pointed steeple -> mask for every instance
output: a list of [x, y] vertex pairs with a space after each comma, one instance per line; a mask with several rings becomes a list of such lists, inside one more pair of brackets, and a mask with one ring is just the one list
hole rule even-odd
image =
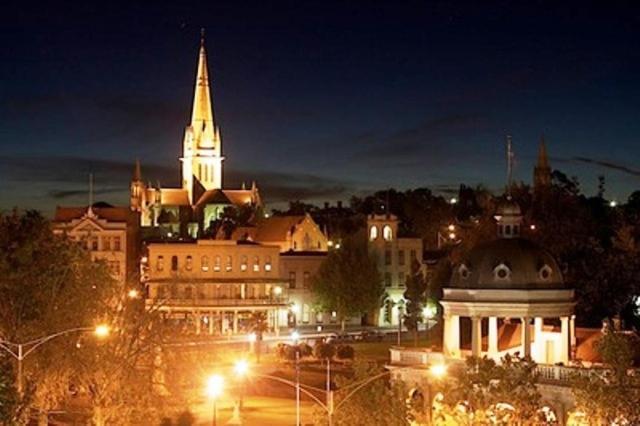
[[194, 141], [197, 148], [213, 148], [215, 145], [214, 140], [214, 136], [216, 132], [215, 120], [212, 106], [208, 68], [204, 37], [204, 29], [202, 29], [201, 34], [199, 54], [192, 113], [191, 124], [194, 134]]
[[141, 173], [141, 168], [139, 159], [136, 159], [133, 177], [132, 180], [132, 181], [137, 182], [142, 180]]
[[549, 168], [548, 158], [546, 148], [544, 135], [542, 135], [540, 141], [538, 150], [537, 163], [536, 167], [541, 168]]
[[534, 168], [534, 192], [538, 193], [551, 185], [551, 169], [549, 163], [546, 147], [544, 135], [541, 135], [536, 164]]

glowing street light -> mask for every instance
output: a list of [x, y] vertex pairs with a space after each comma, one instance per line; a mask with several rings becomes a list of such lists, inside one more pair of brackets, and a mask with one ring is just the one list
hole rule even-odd
[[300, 333], [298, 331], [294, 330], [291, 334], [291, 338], [294, 342], [295, 344], [300, 338]]
[[611, 208], [615, 208], [617, 206], [617, 202], [615, 200], [611, 200], [609, 203], [609, 205]]
[[110, 328], [108, 325], [104, 324], [100, 324], [95, 327], [94, 334], [99, 338], [107, 338], [110, 333]]
[[127, 294], [128, 298], [131, 299], [137, 299], [139, 296], [140, 295], [138, 290], [136, 289], [130, 289]]
[[249, 365], [247, 360], [242, 359], [235, 362], [234, 366], [234, 370], [235, 374], [239, 377], [243, 377], [246, 376], [249, 370]]
[[457, 198], [453, 197], [451, 199], [450, 197], [449, 203], [453, 205], [456, 204], [457, 204], [458, 200]]
[[435, 364], [430, 367], [429, 371], [434, 378], [439, 379], [445, 376], [447, 372], [447, 366], [444, 364]]
[[276, 286], [273, 291], [276, 296], [280, 296], [282, 293], [282, 287], [280, 286]]
[[221, 375], [215, 374], [208, 378], [206, 383], [205, 392], [208, 397], [212, 399], [213, 405], [213, 414], [212, 425], [215, 426], [217, 425], [217, 399], [221, 396], [224, 389], [224, 379]]
[[530, 226], [530, 230], [534, 231], [536, 230], [536, 226], [535, 224], [531, 224]]
[[449, 238], [449, 239], [454, 240], [456, 239], [456, 234], [453, 232], [452, 232], [448, 234]]
[[455, 231], [455, 225], [451, 224], [449, 225], [448, 226], [448, 230], [451, 232]]

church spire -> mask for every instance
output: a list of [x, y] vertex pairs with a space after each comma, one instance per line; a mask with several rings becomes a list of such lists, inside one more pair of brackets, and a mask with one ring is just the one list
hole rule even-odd
[[191, 123], [194, 134], [194, 141], [197, 147], [204, 148], [215, 148], [214, 137], [216, 129], [210, 91], [210, 86], [205, 45], [204, 28], [201, 32], [199, 56], [195, 86]]

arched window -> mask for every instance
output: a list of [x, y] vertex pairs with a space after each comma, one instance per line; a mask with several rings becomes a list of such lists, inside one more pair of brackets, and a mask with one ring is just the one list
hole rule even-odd
[[191, 271], [192, 269], [192, 263], [193, 265], [192, 256], [190, 255], [186, 257], [185, 268], [187, 271]]
[[209, 260], [208, 256], [202, 256], [201, 261], [201, 265], [202, 271], [206, 271], [205, 272], [209, 270]]
[[159, 271], [163, 271], [164, 267], [164, 258], [163, 256], [159, 256], [157, 257], [156, 266], [156, 270]]
[[178, 257], [176, 256], [172, 256], [171, 261], [171, 270], [175, 272], [176, 271], [178, 270]]
[[271, 260], [271, 256], [266, 256], [265, 260], [265, 264], [264, 268], [266, 272], [267, 272], [271, 271], [272, 267]]
[[253, 270], [254, 272], [258, 272], [260, 269], [260, 261], [258, 256], [255, 256], [254, 259], [253, 266]]
[[389, 225], [385, 225], [383, 228], [383, 238], [387, 241], [391, 241], [393, 238], [393, 234], [392, 229]]
[[373, 241], [377, 239], [378, 237], [378, 230], [377, 226], [374, 225], [370, 227], [370, 234], [369, 236], [371, 241]]
[[214, 259], [213, 271], [218, 272], [221, 270], [221, 257], [218, 255], [216, 255]]
[[226, 271], [228, 272], [232, 271], [232, 256], [228, 255], [226, 259]]
[[503, 263], [500, 264], [494, 268], [494, 279], [498, 280], [499, 281], [507, 281], [510, 279], [511, 275], [511, 271], [509, 267]]
[[247, 269], [247, 264], [248, 260], [246, 255], [243, 255], [241, 258], [241, 271], [246, 271]]

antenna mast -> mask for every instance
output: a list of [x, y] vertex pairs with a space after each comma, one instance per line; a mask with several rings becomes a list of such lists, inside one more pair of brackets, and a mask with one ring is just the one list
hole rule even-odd
[[512, 181], [513, 165], [514, 155], [512, 147], [512, 139], [511, 135], [506, 135], [506, 145], [507, 167], [507, 195], [509, 198], [511, 197]]

